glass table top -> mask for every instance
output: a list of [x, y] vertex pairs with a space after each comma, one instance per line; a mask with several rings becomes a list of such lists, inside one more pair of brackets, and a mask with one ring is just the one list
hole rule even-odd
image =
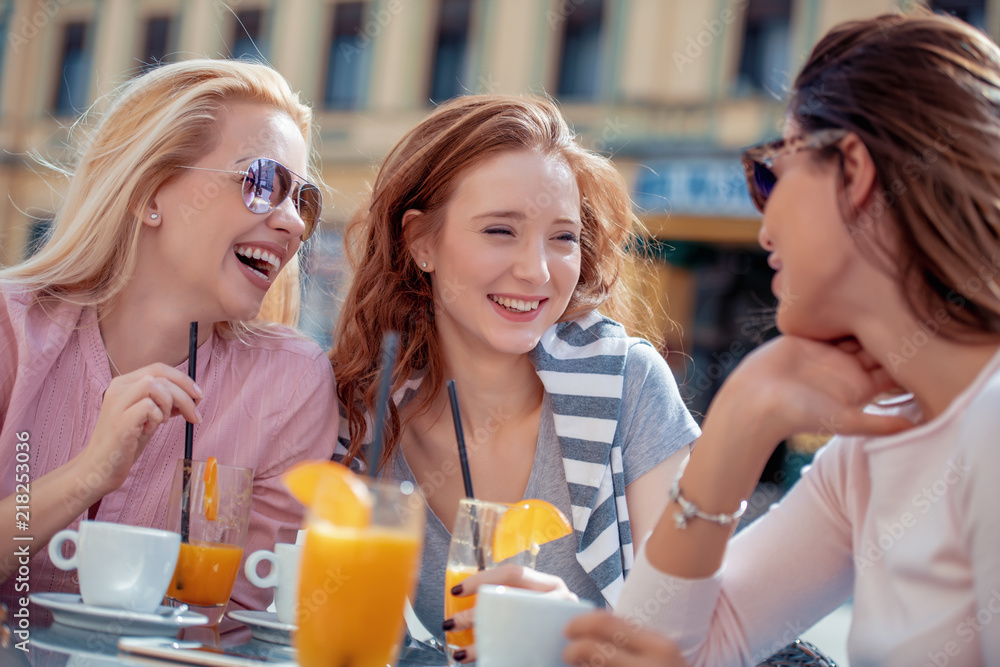
[[[0, 650], [0, 665], [7, 667], [133, 667], [142, 663], [118, 650], [118, 636], [74, 628], [55, 623], [45, 627], [36, 627], [31, 630], [28, 653], [12, 647]], [[183, 631], [180, 638], [224, 647], [229, 651], [243, 655], [285, 661], [294, 661], [294, 651], [289, 647], [252, 638], [245, 626], [237, 626], [220, 635], [207, 628], [194, 628]], [[396, 664], [400, 667], [446, 667], [447, 660], [443, 653], [408, 639]], [[266, 667], [267, 662], [260, 662], [260, 667]], [[165, 666], [173, 663], [161, 662]]]

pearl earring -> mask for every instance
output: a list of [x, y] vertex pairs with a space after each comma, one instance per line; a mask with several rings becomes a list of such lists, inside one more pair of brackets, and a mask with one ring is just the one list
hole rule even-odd
[[152, 213], [150, 217], [151, 217], [152, 220], [157, 220], [159, 217], [160, 216], [156, 213]]
[[425, 269], [427, 268], [427, 264], [426, 262], [422, 262], [421, 267]]

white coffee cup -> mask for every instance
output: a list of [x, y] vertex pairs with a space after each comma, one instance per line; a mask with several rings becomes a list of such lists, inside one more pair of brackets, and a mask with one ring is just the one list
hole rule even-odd
[[[296, 620], [298, 585], [302, 549], [301, 545], [280, 543], [275, 545], [274, 551], [262, 550], [256, 551], [247, 559], [244, 569], [247, 579], [254, 585], [261, 588], [275, 588], [274, 602], [279, 622], [294, 625]], [[270, 572], [264, 577], [258, 576], [257, 565], [265, 560], [271, 564]]]
[[[56, 566], [64, 570], [77, 569], [82, 599], [85, 604], [148, 613], [155, 611], [161, 603], [174, 573], [180, 549], [180, 534], [170, 531], [104, 522], [83, 521], [77, 530], [66, 529], [56, 534], [48, 545], [49, 556]], [[66, 559], [62, 554], [62, 544], [72, 542], [75, 546], [74, 555]]]
[[574, 601], [554, 597], [534, 591], [504, 586], [480, 586], [474, 613], [478, 667], [552, 667], [565, 664], [560, 657], [567, 643], [563, 633], [566, 625], [572, 618], [593, 609], [595, 605], [586, 601]]

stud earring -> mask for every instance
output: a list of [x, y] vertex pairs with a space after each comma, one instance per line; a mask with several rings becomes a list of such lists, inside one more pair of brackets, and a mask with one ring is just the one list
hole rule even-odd
[[422, 262], [421, 265], [422, 268], [425, 269], [427, 268], [427, 264], [426, 262]]
[[152, 220], [157, 220], [159, 217], [160, 216], [156, 213], [152, 213], [150, 217], [151, 217]]

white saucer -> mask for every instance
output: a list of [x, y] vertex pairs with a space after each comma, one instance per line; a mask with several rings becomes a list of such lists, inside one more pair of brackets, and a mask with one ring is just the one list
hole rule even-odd
[[[55, 623], [48, 627], [39, 627], [31, 630], [30, 643], [32, 647], [62, 656], [69, 656], [66, 666], [113, 667], [121, 664], [116, 657], [118, 653], [117, 644], [119, 637], [111, 635], [78, 629]], [[39, 664], [45, 664], [43, 659], [35, 657]]]
[[174, 608], [161, 605], [155, 613], [143, 613], [83, 604], [80, 594], [58, 593], [34, 593], [29, 596], [31, 601], [51, 611], [55, 622], [71, 627], [113, 635], [173, 636], [183, 628], [208, 624], [208, 617], [188, 610], [172, 616]]
[[264, 611], [234, 610], [226, 614], [232, 619], [248, 626], [253, 637], [262, 641], [291, 646], [291, 633], [296, 629], [296, 625], [283, 623], [279, 621], [276, 613]]

